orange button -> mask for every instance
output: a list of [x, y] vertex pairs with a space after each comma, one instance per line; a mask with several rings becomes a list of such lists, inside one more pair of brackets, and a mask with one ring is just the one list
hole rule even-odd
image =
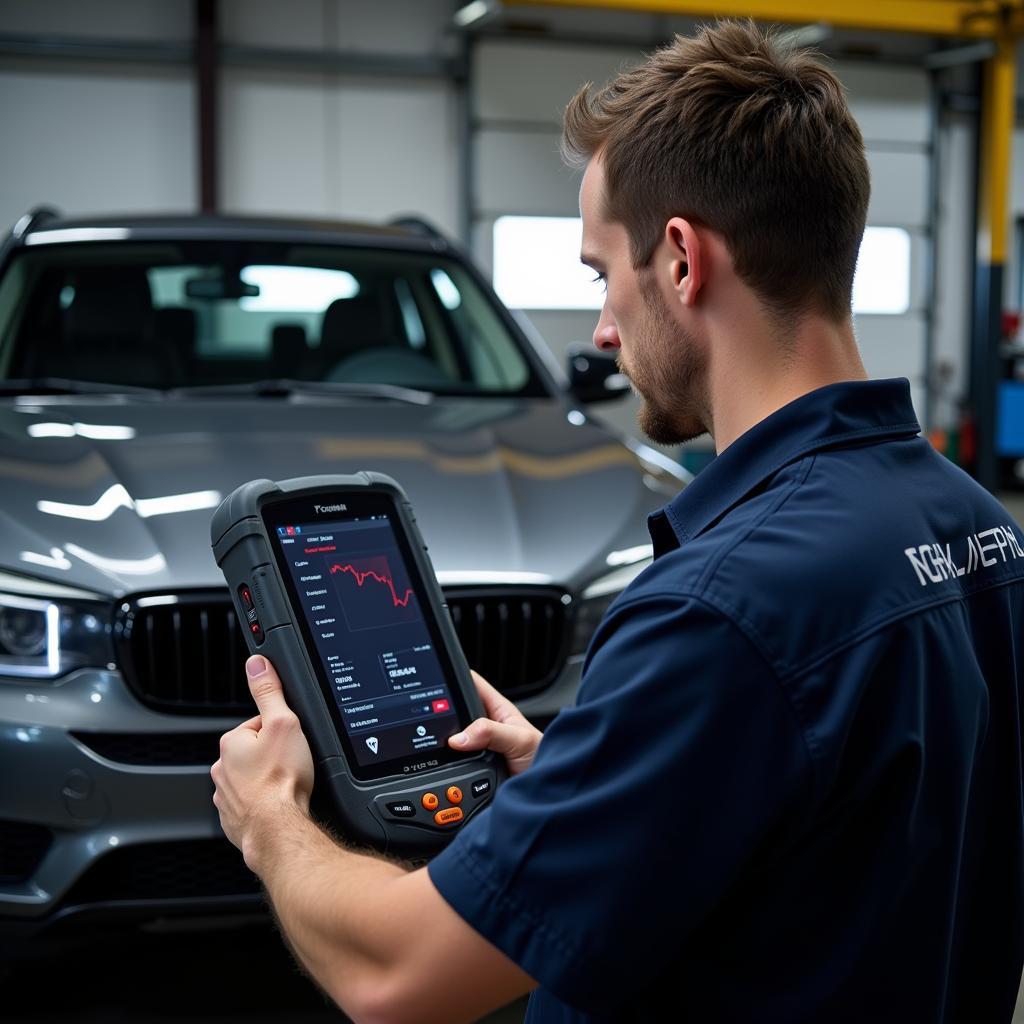
[[439, 825], [448, 825], [456, 823], [463, 819], [463, 811], [457, 807], [450, 807], [436, 812], [434, 816], [435, 822]]
[[429, 792], [422, 796], [422, 804], [425, 809], [429, 811], [435, 810], [439, 805], [439, 799], [436, 794]]
[[446, 790], [446, 795], [449, 802], [453, 804], [457, 804], [461, 803], [463, 796], [462, 790], [456, 786], [451, 786]]

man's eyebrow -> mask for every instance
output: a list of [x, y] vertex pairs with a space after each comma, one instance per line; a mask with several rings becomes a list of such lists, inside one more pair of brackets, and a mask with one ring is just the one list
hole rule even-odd
[[596, 271], [602, 272], [604, 268], [601, 260], [595, 255], [583, 252], [580, 257], [580, 262], [585, 265], [590, 267]]

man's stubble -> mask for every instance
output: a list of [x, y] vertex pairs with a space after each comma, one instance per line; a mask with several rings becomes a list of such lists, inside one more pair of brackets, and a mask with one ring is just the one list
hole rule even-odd
[[709, 432], [712, 426], [707, 395], [707, 360], [705, 351], [697, 340], [672, 318], [650, 273], [642, 269], [639, 274], [639, 284], [646, 315], [632, 346], [631, 362], [627, 365], [620, 354], [617, 361], [620, 371], [626, 375], [642, 402], [636, 418], [641, 429], [653, 442], [666, 445], [679, 444]]

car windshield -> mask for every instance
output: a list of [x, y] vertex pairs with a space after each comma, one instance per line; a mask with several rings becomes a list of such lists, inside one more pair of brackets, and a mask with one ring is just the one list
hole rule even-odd
[[86, 243], [30, 247], [18, 254], [0, 283], [0, 379], [34, 381], [46, 378], [161, 389], [220, 387], [275, 379], [357, 385], [388, 384], [440, 394], [499, 395], [545, 393], [519, 345], [487, 294], [459, 261], [434, 255], [366, 247], [243, 242], [174, 242], [162, 243]]

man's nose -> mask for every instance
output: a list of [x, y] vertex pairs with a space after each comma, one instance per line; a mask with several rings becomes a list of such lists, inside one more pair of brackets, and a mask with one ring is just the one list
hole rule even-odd
[[605, 353], [615, 352], [621, 348], [621, 343], [616, 325], [606, 306], [602, 308], [601, 315], [593, 335], [593, 343], [598, 350]]

